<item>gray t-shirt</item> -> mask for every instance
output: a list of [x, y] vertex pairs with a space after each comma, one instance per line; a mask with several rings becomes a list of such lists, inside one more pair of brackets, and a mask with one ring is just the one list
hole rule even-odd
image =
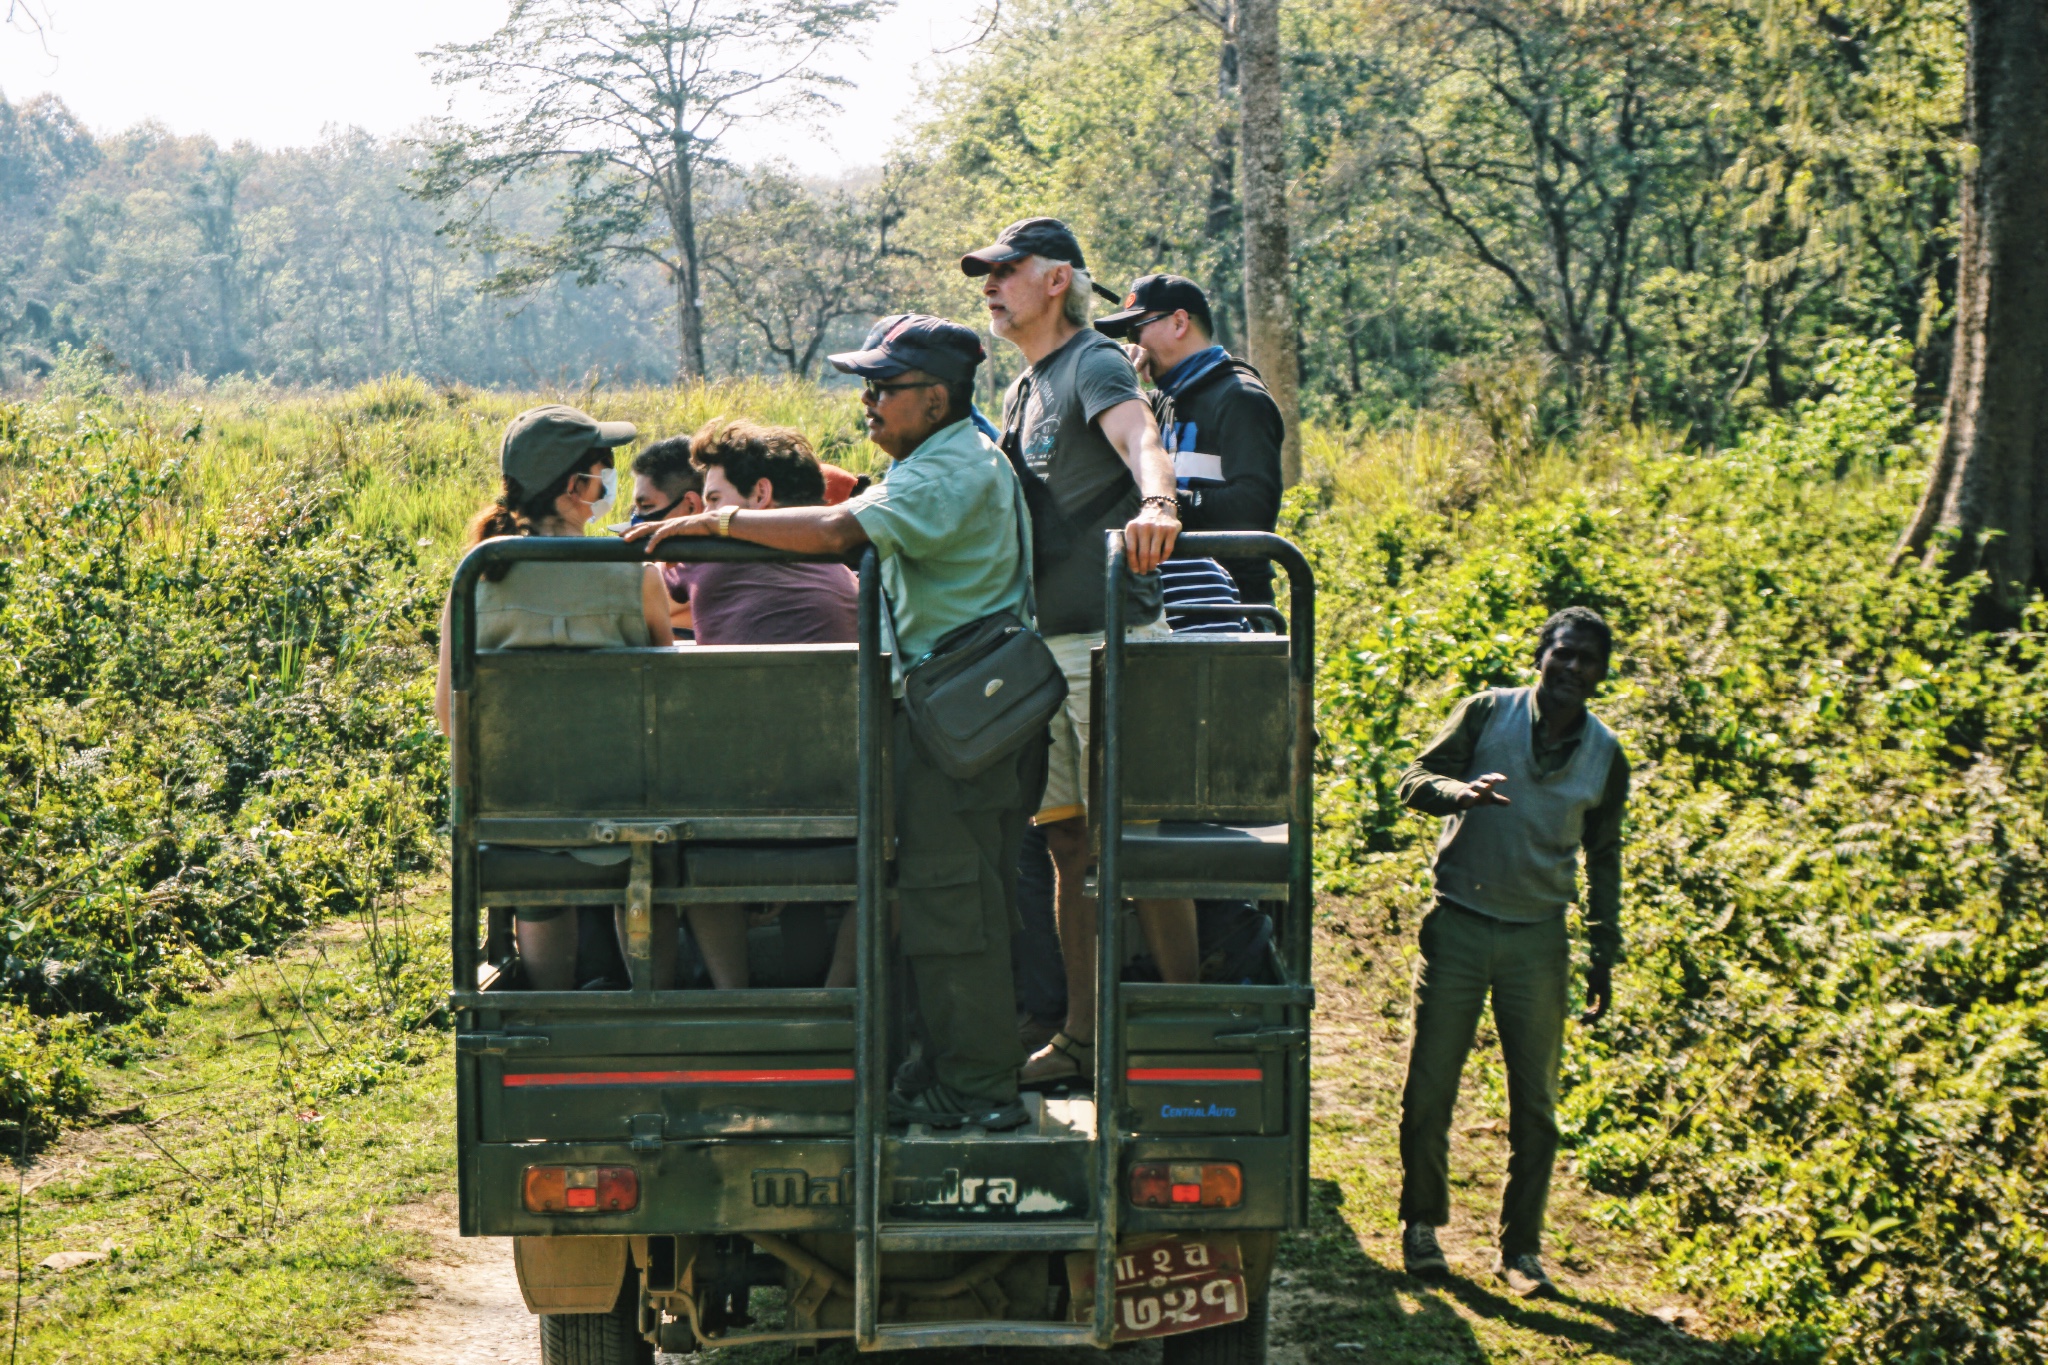
[[[1039, 630], [1046, 635], [1101, 632], [1104, 628], [1104, 531], [1123, 527], [1138, 511], [1141, 493], [1120, 456], [1095, 421], [1101, 414], [1123, 402], [1141, 398], [1134, 373], [1120, 346], [1094, 329], [1085, 329], [1024, 373], [1005, 396], [1005, 430], [1018, 426], [1018, 397], [1022, 392], [1021, 452], [1029, 468], [1049, 485], [1072, 531], [1072, 553], [1041, 571], [1035, 581]], [[1136, 626], [1158, 619], [1162, 607], [1158, 576], [1154, 574], [1133, 580], [1126, 623]], [[1093, 507], [1095, 514], [1082, 523], [1075, 518]], [[1108, 496], [1120, 486], [1123, 496]]]

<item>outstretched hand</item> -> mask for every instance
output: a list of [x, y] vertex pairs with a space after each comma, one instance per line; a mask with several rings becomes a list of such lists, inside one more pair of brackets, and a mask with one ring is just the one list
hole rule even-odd
[[644, 542], [649, 552], [662, 541], [672, 536], [703, 536], [716, 534], [716, 513], [704, 512], [656, 522], [649, 522], [629, 527], [621, 533], [621, 538], [630, 542]]
[[1498, 790], [1507, 780], [1503, 773], [1486, 773], [1467, 785], [1466, 789], [1457, 799], [1459, 808], [1466, 811], [1480, 805], [1510, 805], [1510, 800]]
[[1612, 971], [1610, 966], [1595, 964], [1588, 967], [1586, 994], [1588, 1007], [1580, 1017], [1580, 1025], [1589, 1026], [1600, 1020], [1608, 1011], [1612, 1001]]

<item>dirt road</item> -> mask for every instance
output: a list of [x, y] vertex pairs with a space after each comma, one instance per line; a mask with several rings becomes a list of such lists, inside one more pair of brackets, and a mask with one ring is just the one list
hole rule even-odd
[[496, 1239], [465, 1239], [458, 1236], [453, 1195], [447, 1195], [431, 1204], [411, 1206], [393, 1219], [411, 1225], [429, 1238], [429, 1256], [403, 1267], [418, 1288], [414, 1301], [375, 1320], [350, 1347], [318, 1358], [320, 1365], [517, 1365], [532, 1365], [540, 1359], [536, 1319], [527, 1311], [514, 1274], [509, 1243]]
[[[1443, 1238], [1455, 1273], [1444, 1283], [1426, 1284], [1401, 1275], [1395, 1196], [1399, 1183], [1398, 1100], [1405, 1061], [1407, 988], [1413, 937], [1368, 908], [1332, 903], [1319, 953], [1311, 1213], [1308, 1233], [1283, 1239], [1276, 1278], [1272, 1365], [1430, 1365], [1497, 1360], [1600, 1362], [1631, 1365], [1736, 1365], [1746, 1353], [1719, 1345], [1709, 1312], [1659, 1280], [1651, 1247], [1596, 1216], [1596, 1200], [1562, 1164], [1553, 1198], [1547, 1251], [1562, 1294], [1549, 1301], [1514, 1300], [1492, 1279], [1490, 1241], [1506, 1157], [1504, 1091], [1492, 1030], [1486, 1029], [1467, 1076], [1454, 1139], [1454, 1211]], [[351, 1348], [323, 1359], [335, 1365], [388, 1362], [448, 1365], [538, 1362], [537, 1335], [519, 1294], [505, 1243], [455, 1237], [452, 1200], [408, 1211], [431, 1242], [430, 1256], [407, 1267], [421, 1290], [411, 1305], [381, 1318]], [[1007, 1365], [1101, 1365], [1099, 1354], [1081, 1350], [984, 1356]], [[722, 1351], [719, 1365], [765, 1365], [790, 1358], [778, 1347]], [[819, 1353], [818, 1365], [851, 1365], [866, 1360], [842, 1342]], [[1148, 1365], [1159, 1357], [1155, 1347], [1119, 1349], [1115, 1365]], [[928, 1356], [903, 1358], [918, 1365], [941, 1365]]]

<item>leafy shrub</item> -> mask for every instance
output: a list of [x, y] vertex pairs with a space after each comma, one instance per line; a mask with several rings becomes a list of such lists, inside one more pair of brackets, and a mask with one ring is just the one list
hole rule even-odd
[[95, 1095], [84, 1066], [87, 1054], [86, 1021], [77, 1017], [42, 1021], [18, 1004], [0, 1008], [0, 1129], [20, 1142], [24, 1123], [27, 1139], [38, 1143], [52, 1136], [58, 1119], [77, 1118], [89, 1113]]
[[1610, 1021], [1569, 1048], [1563, 1121], [1579, 1173], [1607, 1197], [1599, 1215], [1658, 1235], [1679, 1280], [1747, 1308], [1764, 1354], [1781, 1360], [2024, 1361], [2048, 1356], [2048, 1136], [2040, 1117], [2048, 1080], [2048, 675], [2048, 608], [2003, 635], [1968, 628], [1972, 588], [1886, 561], [1923, 478], [1928, 433], [1915, 427], [1901, 349], [1887, 341], [1831, 348], [1830, 395], [1718, 458], [1642, 455], [1623, 478], [1583, 478], [1450, 517], [1402, 507], [1363, 517], [1300, 493], [1289, 507], [1331, 601], [1320, 700], [1328, 773], [1320, 791], [1324, 880], [1393, 907], [1422, 903], [1428, 823], [1393, 809], [1391, 780], [1461, 693], [1528, 680], [1534, 629], [1551, 609], [1583, 601], [1615, 621], [1620, 649], [1599, 710], [1620, 732], [1635, 766], [1624, 911], [1631, 947]]
[[[407, 540], [350, 532], [343, 516], [346, 486], [322, 473], [216, 497], [189, 483], [185, 431], [89, 403], [66, 425], [50, 407], [13, 409], [0, 522], [0, 878], [0, 994], [35, 1013], [120, 1021], [212, 974], [216, 962], [268, 948], [320, 917], [351, 911], [432, 859], [443, 789], [441, 748], [430, 727], [428, 630], [437, 604]], [[44, 1085], [29, 1101], [44, 1117], [77, 1110], [70, 1089]]]

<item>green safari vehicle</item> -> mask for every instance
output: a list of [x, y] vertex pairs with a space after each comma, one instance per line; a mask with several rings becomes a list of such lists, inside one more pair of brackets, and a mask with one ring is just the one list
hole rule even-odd
[[[1266, 622], [1265, 631], [1123, 642], [1126, 565], [1111, 533], [1107, 645], [1097, 651], [1092, 738], [1102, 904], [1134, 897], [1232, 898], [1276, 907], [1274, 943], [1253, 983], [1176, 985], [1123, 982], [1123, 915], [1103, 914], [1098, 1049], [1092, 1088], [1029, 1100], [1032, 1121], [1011, 1133], [890, 1128], [885, 1103], [903, 972], [886, 930], [892, 882], [888, 662], [880, 646], [879, 582], [872, 550], [860, 565], [859, 645], [479, 652], [474, 590], [490, 564], [637, 560], [640, 547], [600, 539], [507, 538], [479, 544], [458, 567], [452, 601], [452, 921], [462, 1234], [508, 1238], [547, 1365], [619, 1365], [717, 1345], [851, 1341], [859, 1348], [1096, 1347], [1161, 1335], [1167, 1362], [1262, 1362], [1277, 1235], [1305, 1224], [1307, 1201], [1313, 581], [1300, 551], [1271, 534], [1184, 533], [1178, 555], [1270, 559], [1289, 577], [1288, 607], [1217, 608]], [[857, 922], [858, 988], [823, 989], [823, 970], [751, 990], [653, 989], [652, 907], [704, 903], [849, 904]], [[623, 906], [630, 989], [525, 990], [508, 926], [518, 906]], [[796, 558], [733, 541], [674, 539], [659, 554], [692, 559]]]

